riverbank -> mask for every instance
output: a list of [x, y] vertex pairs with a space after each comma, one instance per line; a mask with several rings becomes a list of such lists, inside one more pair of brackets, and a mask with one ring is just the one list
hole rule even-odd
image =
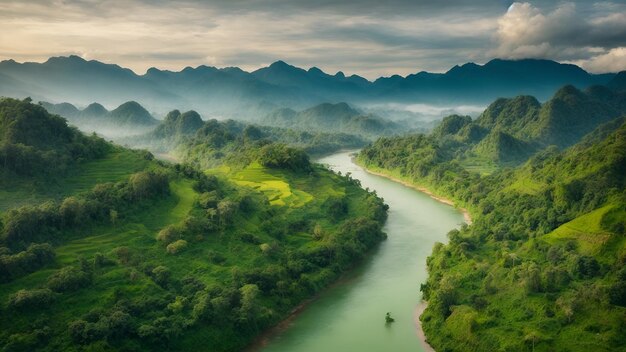
[[[311, 305], [326, 293], [338, 287], [339, 286], [348, 284], [355, 279], [357, 269], [365, 263], [362, 261], [356, 263], [350, 268], [339, 276], [339, 278], [328, 286], [324, 288], [314, 296], [305, 300], [289, 312], [289, 314], [276, 325], [264, 331], [247, 346], [241, 352], [255, 352], [263, 350], [263, 348], [269, 344], [272, 339], [288, 329], [292, 325], [293, 321], [301, 315]], [[375, 247], [367, 256], [374, 256], [379, 248], [379, 247]]]
[[[379, 196], [383, 197], [391, 210], [384, 228], [389, 237], [352, 272], [328, 289], [324, 289], [317, 297], [294, 311], [270, 331], [266, 331], [245, 351], [282, 352], [293, 352], [355, 350], [365, 352], [390, 351], [431, 351], [417, 334], [415, 314], [418, 283], [427, 280], [426, 259], [431, 253], [431, 248], [436, 242], [446, 242], [446, 233], [465, 222], [461, 212], [440, 201], [424, 196], [421, 192], [409, 189], [401, 183], [367, 173], [363, 168], [350, 161], [353, 150], [331, 155], [315, 161], [343, 174], [349, 174], [365, 188], [376, 191]], [[384, 313], [389, 311], [395, 320], [395, 324], [384, 324]]]
[[417, 306], [414, 313], [414, 320], [416, 327], [416, 332], [420, 341], [421, 342], [425, 352], [435, 352], [434, 348], [427, 342], [425, 334], [423, 330], [421, 321], [420, 317], [426, 309], [428, 305], [426, 301], [421, 301]]
[[384, 177], [388, 179], [414, 189], [425, 194], [434, 199], [440, 202], [454, 207], [458, 209], [462, 214], [466, 223], [471, 226], [472, 220], [471, 216], [469, 212], [466, 208], [458, 207], [456, 205], [453, 201], [436, 195], [431, 191], [427, 188], [413, 184], [409, 182], [390, 175], [386, 173], [371, 170], [364, 166], [358, 163], [354, 155], [351, 160], [357, 165], [361, 166], [364, 171], [373, 175]]
[[[358, 163], [354, 154], [351, 158], [352, 162], [362, 167], [364, 171], [370, 174], [386, 178], [423, 193], [437, 201], [454, 207], [461, 211], [465, 222], [470, 226], [472, 223], [472, 219], [468, 210], [461, 207], [457, 207], [452, 200], [435, 195], [433, 192], [426, 188], [418, 186], [409, 182], [382, 172], [373, 171]], [[414, 320], [416, 328], [416, 333], [423, 347], [425, 352], [435, 352], [434, 348], [427, 342], [420, 318], [427, 307], [427, 301], [421, 301], [417, 306], [414, 313]]]

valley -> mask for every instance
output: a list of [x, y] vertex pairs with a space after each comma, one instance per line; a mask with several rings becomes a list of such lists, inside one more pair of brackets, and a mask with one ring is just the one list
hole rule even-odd
[[0, 253], [0, 352], [90, 351], [323, 352], [363, 351], [492, 352], [626, 352], [626, 3], [622, 1], [497, 1], [357, 0], [344, 2], [289, 0], [223, 1], [24, 1], [0, 0]]

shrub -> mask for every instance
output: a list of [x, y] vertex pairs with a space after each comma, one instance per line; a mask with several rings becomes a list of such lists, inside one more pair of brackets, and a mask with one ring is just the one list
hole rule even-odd
[[90, 284], [91, 278], [89, 274], [85, 272], [70, 266], [63, 268], [50, 276], [48, 279], [47, 286], [52, 290], [58, 292], [65, 292], [77, 290]]
[[188, 243], [187, 241], [183, 240], [178, 240], [172, 243], [171, 243], [166, 247], [166, 251], [170, 254], [176, 254], [182, 251], [187, 247]]
[[45, 307], [54, 301], [56, 297], [54, 293], [49, 289], [43, 289], [27, 290], [23, 289], [18, 291], [14, 294], [9, 297], [8, 304], [9, 308], [19, 309], [23, 309]]
[[167, 245], [181, 238], [181, 232], [179, 228], [175, 225], [169, 225], [161, 230], [157, 235], [156, 240], [162, 242]]
[[167, 267], [163, 266], [158, 266], [151, 271], [152, 277], [155, 282], [156, 283], [161, 286], [166, 286], [168, 283], [171, 277], [171, 272]]

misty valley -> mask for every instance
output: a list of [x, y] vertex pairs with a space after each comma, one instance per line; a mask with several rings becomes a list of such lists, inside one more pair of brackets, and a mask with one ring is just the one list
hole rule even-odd
[[[240, 351], [257, 352], [370, 351], [626, 351], [626, 44], [620, 41], [626, 10], [621, 2], [544, 4], [405, 1], [318, 4], [272, 0], [253, 2], [112, 3], [75, 1], [25, 4], [0, 0], [0, 25], [9, 36], [0, 43], [0, 230], [0, 351]], [[255, 47], [244, 45], [243, 37], [256, 39]]]

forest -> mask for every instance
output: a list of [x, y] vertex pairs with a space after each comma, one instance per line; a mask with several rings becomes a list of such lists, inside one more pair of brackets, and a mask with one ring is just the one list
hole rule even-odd
[[[550, 112], [538, 112], [542, 119], [556, 121], [562, 109], [570, 107], [589, 113], [609, 104], [588, 96], [606, 88], [597, 88], [584, 93], [565, 86], [553, 99], [541, 106], [533, 99], [522, 97], [509, 100], [515, 103], [508, 112], [502, 112], [503, 101], [495, 101], [474, 123], [471, 119], [454, 116], [447, 118], [432, 134], [382, 138], [360, 151], [357, 161], [368, 168], [431, 189], [435, 194], [449, 198], [470, 211], [474, 224], [449, 232], [447, 244], [437, 243], [427, 263], [430, 278], [420, 287], [428, 306], [421, 319], [428, 342], [438, 351], [477, 351], [492, 350], [515, 351], [622, 351], [626, 343], [626, 236], [626, 123], [620, 110], [613, 110], [583, 124], [556, 125], [554, 134], [540, 127], [535, 135], [545, 139], [526, 139], [536, 144], [538, 151], [532, 155], [518, 156], [514, 167], [510, 164], [468, 163], [466, 150], [442, 135], [448, 134], [470, 136], [492, 116], [490, 124], [499, 132], [514, 127], [502, 119], [535, 113], [521, 107], [521, 101], [529, 102], [537, 109], [552, 105]], [[614, 107], [624, 100], [610, 99]], [[547, 141], [542, 148], [539, 141]], [[611, 93], [614, 97], [624, 93]]]
[[[288, 315], [292, 309], [336, 280], [387, 237], [382, 230], [388, 208], [374, 192], [363, 190], [358, 181], [314, 164], [301, 149], [267, 140], [253, 147], [226, 148], [235, 141], [223, 127], [228, 125], [213, 121], [202, 127], [208, 144], [175, 164], [156, 160], [149, 152], [128, 150], [93, 135], [86, 136], [30, 100], [0, 99], [0, 140], [3, 149], [2, 180], [3, 208], [0, 226], [0, 316], [13, 318], [0, 320], [0, 345], [4, 351], [59, 350], [189, 350], [201, 345], [212, 351], [235, 351], [249, 344], [253, 338]], [[224, 154], [216, 168], [208, 169], [197, 155], [205, 148]], [[257, 127], [244, 127], [240, 139], [258, 133]], [[22, 150], [23, 159], [11, 159], [14, 150]], [[229, 163], [234, 152], [243, 159]], [[66, 185], [67, 177], [76, 181]], [[202, 143], [193, 138], [196, 148]]]

